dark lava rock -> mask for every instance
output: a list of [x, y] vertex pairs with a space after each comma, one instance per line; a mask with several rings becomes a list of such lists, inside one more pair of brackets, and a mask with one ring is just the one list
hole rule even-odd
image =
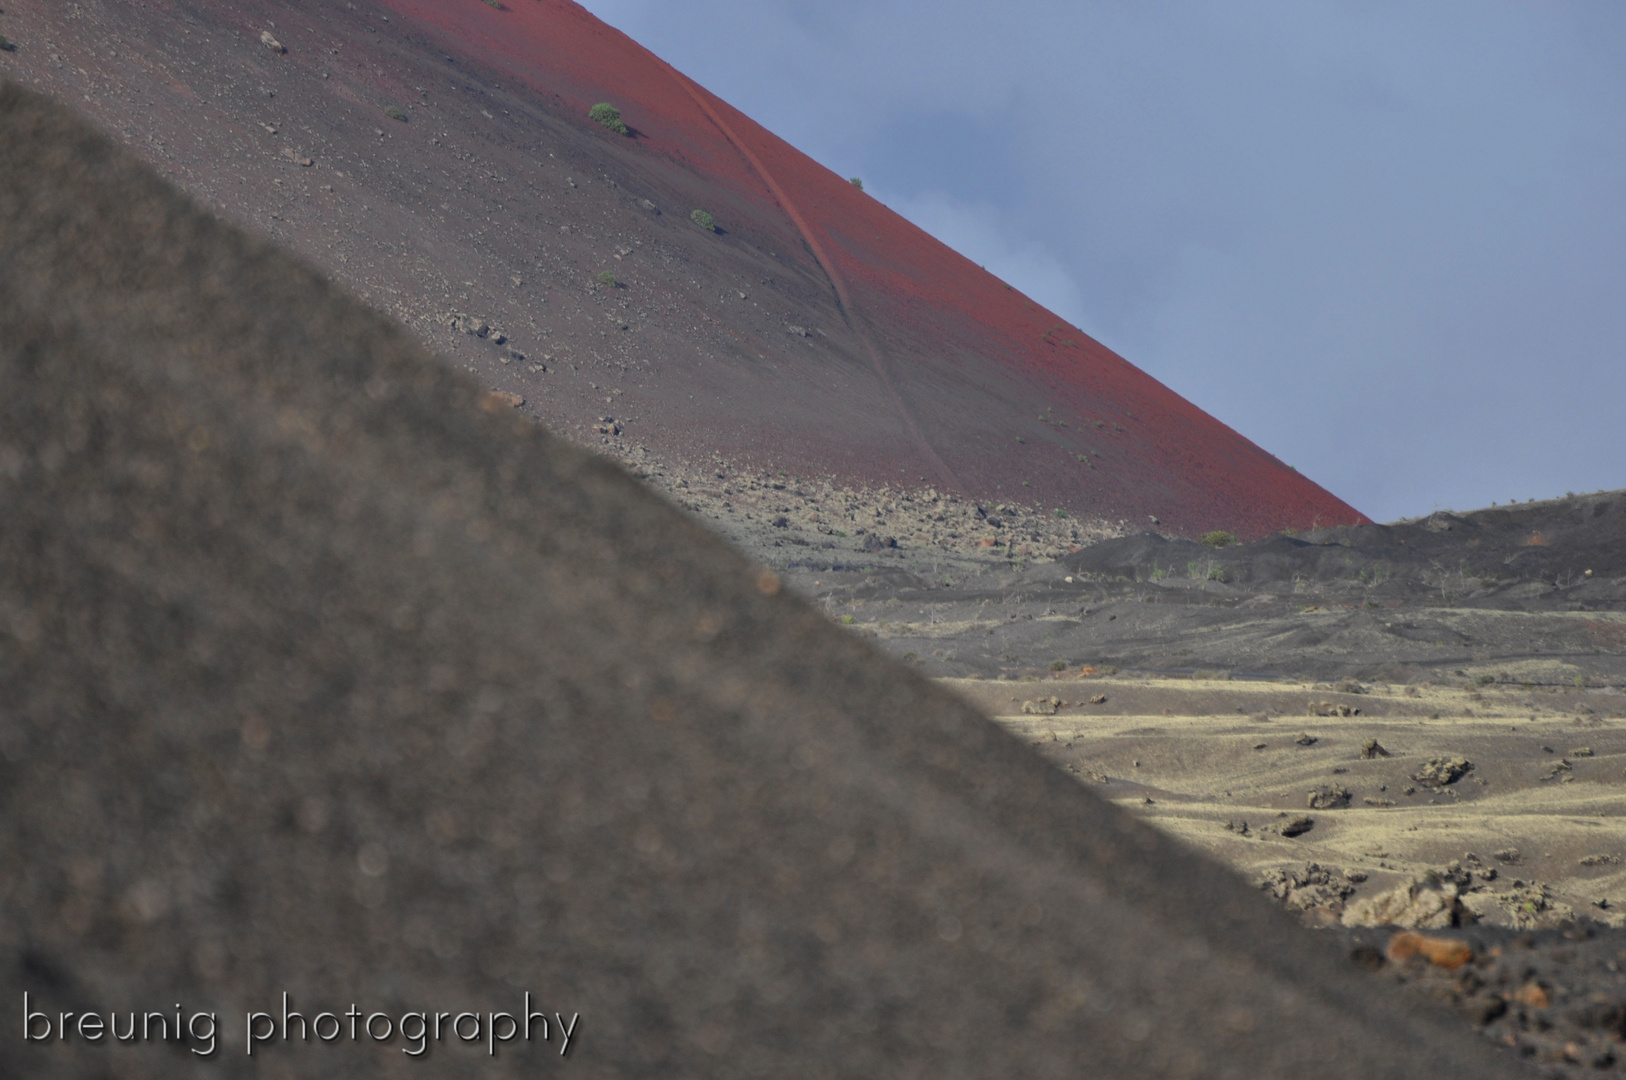
[[1350, 804], [1352, 795], [1348, 788], [1340, 784], [1318, 786], [1307, 794], [1307, 804], [1310, 809], [1328, 809], [1347, 808]]
[[1280, 824], [1277, 829], [1280, 835], [1287, 837], [1295, 837], [1310, 831], [1315, 825], [1314, 819], [1307, 815], [1292, 815]]
[[1412, 775], [1412, 779], [1421, 784], [1438, 787], [1452, 784], [1473, 769], [1473, 764], [1466, 759], [1458, 756], [1430, 758]]

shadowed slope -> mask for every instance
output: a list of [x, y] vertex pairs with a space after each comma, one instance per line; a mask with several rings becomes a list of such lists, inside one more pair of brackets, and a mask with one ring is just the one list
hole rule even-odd
[[[279, 1008], [282, 990], [307, 1011], [518, 1010], [524, 990], [579, 1022], [561, 1073], [588, 1076], [1503, 1076], [1512, 1066], [1424, 1010], [1394, 1008], [1267, 908], [1255, 891], [1092, 797], [961, 703], [843, 634], [625, 475], [523, 421], [480, 411], [480, 391], [296, 260], [203, 214], [63, 111], [6, 86], [0, 96], [0, 580], [0, 996], [53, 1010], [218, 1009], [225, 1041], [211, 1075], [395, 1075], [402, 1045], [290, 1043], [242, 1055], [244, 1013]], [[19, 1044], [15, 1022], [6, 1026], [0, 1076], [176, 1075], [190, 1053], [151, 1045]], [[435, 1075], [531, 1075], [558, 1051], [551, 1045], [435, 1046]]]
[[[503, 6], [411, 0], [309, 7], [262, 0], [141, 7], [89, 0], [70, 11], [44, 7], [17, 15], [23, 47], [2, 62], [81, 106], [213, 205], [294, 246], [334, 276], [382, 303], [488, 383], [519, 394], [550, 427], [594, 440], [601, 414], [613, 413], [628, 440], [698, 465], [716, 457], [864, 486], [930, 484], [972, 499], [1065, 508], [1077, 517], [1145, 522], [1192, 535], [1217, 527], [1251, 537], [1282, 528], [1358, 523], [1359, 513], [767, 131], [568, 0], [525, 0]], [[504, 349], [447, 328], [455, 311], [486, 318], [510, 336]], [[590, 104], [618, 103], [634, 137], [616, 137], [586, 118]], [[722, 232], [703, 232], [688, 221], [694, 207], [713, 212]], [[269, 26], [286, 52], [269, 50], [258, 37]]]

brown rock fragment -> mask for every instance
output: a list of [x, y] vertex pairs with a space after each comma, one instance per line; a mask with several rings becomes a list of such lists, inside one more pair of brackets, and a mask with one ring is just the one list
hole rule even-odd
[[524, 403], [524, 398], [519, 395], [509, 392], [492, 390], [485, 393], [480, 400], [480, 406], [484, 411], [496, 413], [506, 408], [517, 408]]
[[1529, 981], [1522, 986], [1513, 994], [1513, 1001], [1531, 1008], [1542, 1009], [1548, 1008], [1551, 1002], [1549, 992], [1536, 981]]
[[1414, 956], [1422, 956], [1434, 965], [1449, 970], [1456, 970], [1473, 959], [1472, 949], [1464, 942], [1451, 939], [1434, 937], [1407, 931], [1394, 935], [1387, 948], [1387, 954], [1390, 959], [1398, 962]]

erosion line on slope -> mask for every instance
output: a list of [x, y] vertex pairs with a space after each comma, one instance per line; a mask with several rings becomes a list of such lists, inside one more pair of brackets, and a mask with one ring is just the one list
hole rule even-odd
[[650, 54], [654, 60], [669, 72], [759, 176], [800, 233], [829, 280], [843, 314], [863, 344], [879, 381], [907, 431], [927, 461], [939, 475], [939, 483], [952, 488], [961, 488], [956, 476], [932, 447], [888, 374], [881, 352], [871, 336], [861, 324], [841, 276], [793, 202], [758, 157], [733, 131], [690, 80], [660, 58]]

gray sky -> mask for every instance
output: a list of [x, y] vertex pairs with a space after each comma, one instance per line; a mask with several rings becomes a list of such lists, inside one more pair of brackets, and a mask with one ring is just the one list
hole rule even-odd
[[1626, 4], [1297, 0], [1127, 3], [1036, 0], [1016, 5], [937, 0], [585, 0], [585, 6], [839, 174], [861, 176], [873, 195], [1073, 322], [1164, 383], [1378, 520], [1626, 485]]

